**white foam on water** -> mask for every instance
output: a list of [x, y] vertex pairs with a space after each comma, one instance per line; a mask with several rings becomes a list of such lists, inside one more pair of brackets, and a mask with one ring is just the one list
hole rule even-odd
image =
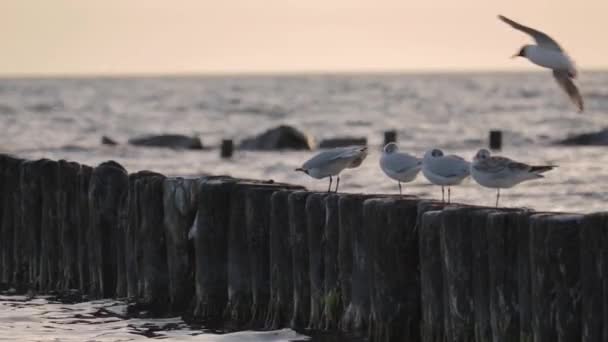
[[175, 341], [230, 342], [253, 342], [272, 341], [276, 342], [303, 341], [310, 340], [307, 336], [301, 335], [290, 329], [284, 329], [272, 331], [245, 331], [220, 335], [211, 333], [201, 330], [192, 329], [179, 317], [152, 319], [135, 318], [123, 319], [115, 316], [124, 316], [127, 307], [124, 303], [111, 300], [103, 300], [71, 304], [65, 304], [53, 303], [41, 298], [34, 298], [30, 300], [23, 296], [0, 296], [0, 341], [81, 342], [113, 342], [149, 340], [150, 337]]

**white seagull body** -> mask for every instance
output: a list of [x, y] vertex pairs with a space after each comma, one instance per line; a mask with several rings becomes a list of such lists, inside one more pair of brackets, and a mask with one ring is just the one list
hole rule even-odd
[[531, 166], [527, 164], [514, 161], [508, 158], [497, 156], [492, 156], [488, 150], [482, 149], [477, 152], [474, 158], [471, 167], [471, 176], [476, 182], [485, 187], [497, 189], [497, 194], [496, 205], [497, 207], [500, 194], [499, 189], [510, 188], [524, 181], [541, 178], [543, 178], [542, 173], [546, 172], [554, 168], [554, 165]]
[[448, 186], [448, 204], [450, 200], [450, 186], [461, 184], [464, 179], [470, 175], [470, 163], [459, 156], [453, 155], [444, 155], [442, 151], [438, 149], [433, 149], [426, 152], [424, 156], [422, 169], [423, 175], [433, 184], [442, 186], [442, 197], [443, 199], [444, 186]]
[[581, 95], [573, 80], [577, 77], [577, 72], [575, 64], [569, 56], [557, 42], [545, 33], [523, 25], [516, 22], [501, 15], [498, 18], [512, 27], [529, 35], [535, 40], [536, 45], [524, 45], [521, 49], [514, 57], [522, 56], [528, 59], [535, 64], [547, 68], [552, 69], [553, 75], [557, 82], [575, 104], [581, 113], [584, 109], [584, 103]]
[[330, 177], [328, 193], [331, 189], [332, 179], [333, 176], [338, 176], [336, 188], [336, 193], [339, 186], [339, 175], [345, 168], [355, 168], [359, 166], [367, 156], [367, 147], [353, 146], [354, 147], [337, 148], [321, 152], [309, 160], [304, 163], [301, 167], [296, 169], [296, 171], [301, 171], [316, 179], [320, 179]]
[[415, 179], [422, 167], [422, 161], [421, 159], [406, 153], [398, 152], [398, 146], [394, 143], [389, 143], [384, 148], [384, 150], [380, 159], [380, 167], [387, 176], [392, 179], [398, 181], [400, 194], [402, 193], [401, 183], [407, 183], [412, 181]]

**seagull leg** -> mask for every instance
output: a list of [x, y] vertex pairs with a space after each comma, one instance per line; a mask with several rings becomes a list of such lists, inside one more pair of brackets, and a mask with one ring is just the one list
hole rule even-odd
[[337, 179], [337, 181], [335, 191], [336, 194], [338, 191], [340, 181], [340, 177], [338, 174]]
[[451, 188], [452, 187], [448, 186], [448, 202], [446, 203], [450, 204], [451, 192]]
[[399, 192], [401, 196], [402, 194], [402, 188], [400, 180], [398, 183], [399, 188]]
[[442, 203], [446, 202], [445, 201], [445, 197], [444, 186], [441, 186], [442, 192]]
[[496, 203], [496, 208], [498, 208], [500, 193], [500, 189], [498, 188], [497, 187]]
[[332, 176], [328, 177], [330, 178], [328, 190], [327, 192], [329, 193], [331, 190], [332, 180]]

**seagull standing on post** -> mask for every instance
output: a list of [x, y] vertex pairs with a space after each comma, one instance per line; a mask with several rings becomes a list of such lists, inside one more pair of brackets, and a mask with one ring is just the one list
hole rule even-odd
[[333, 179], [333, 176], [337, 176], [337, 182], [335, 192], [338, 191], [340, 180], [339, 174], [346, 168], [355, 168], [361, 165], [361, 164], [367, 155], [367, 147], [363, 146], [355, 146], [353, 147], [337, 148], [322, 152], [316, 155], [304, 163], [300, 168], [296, 168], [295, 171], [301, 171], [314, 178], [319, 179], [329, 177], [330, 181], [329, 182], [328, 192], [330, 192]]
[[543, 178], [542, 173], [549, 171], [556, 167], [555, 165], [547, 165], [533, 166], [523, 163], [514, 161], [508, 158], [497, 156], [491, 156], [490, 152], [485, 149], [480, 149], [474, 157], [471, 167], [471, 176], [477, 183], [485, 187], [497, 189], [496, 200], [496, 207], [498, 207], [501, 188], [510, 188], [524, 181]]
[[410, 154], [399, 152], [397, 144], [391, 142], [385, 146], [380, 161], [380, 166], [384, 173], [390, 178], [398, 181], [399, 193], [402, 194], [402, 188], [401, 183], [407, 183], [412, 181], [415, 179], [422, 167], [422, 160]]
[[577, 71], [574, 63], [571, 59], [557, 42], [546, 34], [542, 32], [518, 23], [499, 14], [498, 18], [512, 27], [529, 35], [535, 40], [536, 45], [524, 45], [514, 57], [525, 57], [533, 63], [546, 68], [552, 69], [554, 77], [559, 85], [568, 95], [577, 107], [579, 112], [583, 112], [584, 108], [583, 98], [573, 80], [577, 77]]

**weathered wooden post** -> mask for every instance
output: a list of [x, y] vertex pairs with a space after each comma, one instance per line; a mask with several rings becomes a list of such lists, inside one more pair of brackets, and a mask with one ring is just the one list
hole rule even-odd
[[289, 195], [288, 199], [290, 223], [290, 244], [292, 255], [293, 295], [293, 311], [290, 326], [297, 328], [305, 328], [310, 318], [310, 289], [308, 240], [306, 206], [307, 198], [311, 193], [300, 190]]
[[0, 155], [0, 173], [2, 176], [1, 184], [2, 198], [2, 212], [0, 232], [0, 282], [7, 283], [14, 283], [15, 275], [19, 270], [15, 268], [15, 253], [18, 253], [13, 244], [16, 236], [20, 234], [17, 229], [18, 223], [17, 221], [19, 208], [17, 194], [20, 176], [20, 165], [23, 160], [7, 155]]
[[475, 341], [474, 329], [475, 325], [474, 317], [473, 282], [472, 265], [473, 261], [472, 242], [472, 217], [471, 212], [479, 209], [467, 207], [446, 207], [442, 213], [442, 223], [440, 232], [441, 246], [441, 253], [443, 260], [442, 269], [444, 280], [444, 320], [445, 332], [448, 340], [461, 341]]
[[58, 223], [61, 251], [60, 268], [61, 266], [61, 278], [59, 282], [59, 288], [64, 291], [71, 289], [76, 288], [78, 283], [77, 250], [77, 231], [79, 223], [78, 218], [79, 212], [77, 191], [78, 185], [78, 173], [80, 169], [80, 165], [76, 163], [60, 160], [58, 166], [59, 170], [58, 175]]
[[493, 130], [489, 132], [489, 148], [492, 150], [500, 150], [502, 147], [502, 131], [498, 130]]
[[531, 212], [523, 210], [492, 212], [488, 215], [486, 231], [487, 241], [489, 305], [489, 313], [492, 333], [491, 340], [498, 342], [521, 341], [532, 341], [529, 332], [519, 329], [522, 324], [521, 316], [530, 314], [529, 307], [519, 299], [525, 295], [529, 299], [529, 287], [521, 286], [522, 289], [526, 288], [526, 293], [520, 293], [520, 287], [529, 277], [529, 266], [523, 271], [527, 276], [520, 279], [520, 264], [529, 265], [529, 254], [520, 253], [520, 244], [529, 245], [528, 239], [520, 240], [520, 229], [528, 230], [528, 217]]
[[194, 221], [198, 206], [197, 202], [199, 190], [198, 179], [168, 178], [163, 181], [163, 200], [164, 228], [166, 240], [168, 272], [169, 276], [169, 290], [170, 312], [181, 312], [185, 310], [194, 295], [194, 260], [191, 260], [192, 249], [188, 239], [188, 233]]
[[246, 198], [246, 204], [245, 208], [248, 246], [251, 277], [252, 305], [250, 309], [252, 317], [248, 325], [257, 327], [262, 326], [268, 312], [268, 306], [270, 299], [270, 244], [269, 240], [270, 232], [270, 226], [271, 198], [274, 193], [284, 187], [279, 184], [274, 185], [270, 184], [260, 185], [255, 184], [248, 187], [245, 194]]
[[530, 235], [532, 306], [532, 329], [534, 333], [534, 341], [568, 341], [581, 340], [581, 307], [580, 300], [581, 296], [580, 265], [580, 238], [579, 233], [582, 215], [549, 214], [537, 214], [530, 217]]
[[293, 311], [293, 292], [292, 255], [290, 245], [290, 227], [289, 204], [288, 199], [293, 190], [281, 190], [274, 193], [271, 198], [269, 242], [270, 274], [270, 296], [269, 307], [265, 327], [269, 329], [276, 329], [288, 325]]
[[394, 142], [396, 143], [397, 141], [397, 132], [394, 130], [384, 131], [384, 146], [389, 143]]
[[247, 238], [246, 203], [246, 190], [248, 185], [237, 183], [232, 190], [230, 204], [230, 222], [228, 234], [228, 301], [225, 313], [225, 318], [237, 327], [243, 327], [251, 320], [252, 294], [250, 268], [249, 251]]
[[[78, 211], [78, 228], [77, 233], [78, 245], [78, 249], [77, 253], [78, 257], [79, 289], [84, 293], [89, 293], [90, 271], [89, 257], [90, 249], [88, 244], [89, 228], [89, 206], [88, 195], [90, 179], [93, 169], [93, 168], [89, 166], [81, 165], [78, 176], [78, 187], [77, 191]], [[39, 216], [37, 220], [40, 220]]]
[[40, 269], [40, 244], [41, 240], [40, 236], [42, 203], [40, 161], [23, 161], [20, 184], [21, 192], [20, 202], [21, 222], [27, 241], [25, 249], [28, 267], [26, 281], [30, 287], [36, 288], [39, 286], [38, 281]]
[[234, 148], [234, 144], [232, 139], [223, 139], [221, 143], [220, 154], [221, 158], [231, 158], [233, 154]]
[[125, 202], [122, 196], [126, 196], [128, 187], [128, 176], [126, 170], [119, 164], [113, 161], [108, 161], [101, 164], [94, 169], [91, 175], [88, 194], [89, 210], [89, 234], [87, 243], [89, 247], [90, 293], [96, 297], [111, 297], [115, 294], [117, 270], [117, 242], [121, 233], [118, 229], [120, 204]]
[[58, 233], [57, 210], [57, 193], [58, 165], [57, 161], [45, 160], [41, 166], [42, 202], [41, 233], [41, 246], [40, 255], [41, 259], [40, 266], [40, 290], [45, 291], [54, 290], [58, 284], [59, 240]]
[[169, 288], [166, 245], [164, 228], [163, 191], [163, 183], [166, 177], [157, 173], [149, 172], [146, 176], [136, 180], [136, 187], [138, 194], [140, 220], [137, 234], [141, 248], [141, 263], [139, 267], [139, 273], [138, 285], [141, 302], [148, 310], [156, 314], [166, 311], [169, 299], [168, 292]]
[[324, 278], [324, 270], [322, 240], [325, 227], [325, 197], [329, 194], [325, 193], [312, 193], [307, 199], [306, 206], [308, 243], [310, 294], [310, 314], [308, 327], [312, 329], [319, 329], [321, 324], [321, 317], [323, 306], [323, 299], [324, 293], [323, 288]]
[[340, 323], [341, 330], [361, 334], [367, 334], [370, 322], [371, 309], [370, 305], [370, 274], [371, 270], [370, 259], [370, 245], [368, 240], [366, 227], [369, 227], [372, 223], [368, 224], [364, 215], [364, 202], [369, 199], [375, 197], [372, 195], [345, 194], [339, 200], [340, 212], [340, 237], [339, 250], [340, 276], [343, 292], [345, 310]]
[[195, 249], [195, 277], [196, 301], [195, 316], [201, 319], [212, 327], [219, 326], [223, 317], [228, 299], [228, 240], [229, 228], [232, 223], [231, 210], [231, 200], [236, 180], [229, 178], [212, 178], [201, 179], [198, 188], [197, 216], [194, 227], [195, 231], [193, 236]]
[[321, 328], [324, 330], [336, 330], [344, 309], [339, 273], [339, 239], [340, 221], [339, 194], [330, 194], [325, 199], [325, 218], [323, 238], [322, 240], [323, 246], [324, 281], [323, 290], [324, 294], [322, 302], [323, 306], [321, 319], [322, 323]]
[[581, 316], [582, 320], [582, 332], [581, 341], [588, 342], [599, 341], [605, 338], [605, 335], [608, 331], [604, 331], [608, 325], [608, 313], [604, 310], [608, 297], [608, 292], [606, 288], [608, 278], [605, 273], [608, 269], [607, 257], [608, 229], [608, 213], [599, 213], [595, 214], [586, 215], [582, 222], [580, 230], [581, 246], [581, 265], [580, 269], [581, 275], [581, 285], [582, 297], [581, 302], [582, 312]]
[[371, 219], [365, 218], [363, 222], [369, 223], [374, 222], [373, 226], [366, 225], [366, 230], [371, 242], [371, 252], [372, 260], [370, 277], [372, 281], [371, 302], [373, 321], [371, 335], [372, 341], [393, 341], [397, 340], [414, 341], [420, 341], [420, 286], [418, 236], [416, 226], [418, 209], [418, 199], [383, 198], [366, 200], [364, 204], [364, 215], [372, 215]]

